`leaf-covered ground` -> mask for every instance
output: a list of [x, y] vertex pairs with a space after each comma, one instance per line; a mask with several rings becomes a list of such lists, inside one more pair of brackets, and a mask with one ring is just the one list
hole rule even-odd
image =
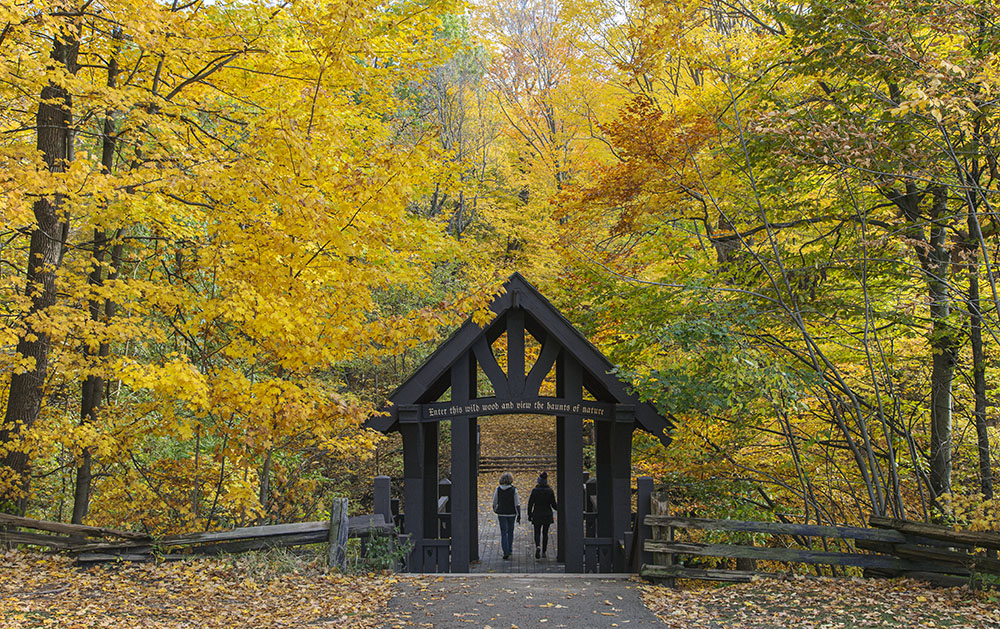
[[823, 628], [913, 627], [982, 628], [1000, 628], [1000, 600], [997, 593], [984, 593], [962, 588], [935, 589], [913, 580], [807, 579], [784, 580], [762, 579], [750, 583], [697, 589], [675, 589], [651, 585], [643, 590], [645, 602], [670, 628], [706, 627], [751, 629], [780, 627]]
[[136, 629], [149, 627], [166, 628], [279, 627], [322, 626], [350, 628], [378, 627], [395, 578], [386, 576], [323, 574], [320, 566], [271, 558], [257, 559], [243, 557], [214, 560], [198, 560], [153, 564], [113, 564], [92, 568], [77, 568], [70, 559], [9, 551], [0, 560], [0, 627], [26, 629], [34, 627], [86, 628], [106, 627]]

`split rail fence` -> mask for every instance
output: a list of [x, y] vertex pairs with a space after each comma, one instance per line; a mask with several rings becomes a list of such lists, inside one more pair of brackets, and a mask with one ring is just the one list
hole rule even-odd
[[246, 527], [227, 530], [184, 534], [155, 538], [143, 533], [33, 519], [4, 514], [0, 514], [0, 544], [38, 546], [75, 554], [79, 563], [110, 561], [147, 561], [155, 557], [166, 560], [190, 558], [192, 554], [209, 555], [325, 543], [330, 544], [330, 564], [344, 566], [344, 547], [348, 538], [361, 538], [363, 547], [373, 536], [395, 535], [395, 527], [380, 514], [346, 517], [347, 500], [334, 501], [331, 520], [322, 521]]
[[[661, 512], [666, 498], [654, 495], [650, 512], [642, 517], [641, 542], [641, 576], [670, 583], [677, 578], [736, 582], [746, 582], [757, 576], [785, 577], [789, 574], [756, 569], [756, 562], [811, 565], [813, 576], [821, 573], [817, 566], [832, 566], [826, 572], [832, 576], [846, 575], [844, 568], [861, 569], [864, 576], [875, 577], [906, 576], [945, 586], [980, 583], [983, 575], [1000, 576], [1000, 561], [993, 556], [1000, 547], [1000, 534], [958, 530], [930, 524], [872, 516], [869, 522], [872, 528], [676, 517]], [[702, 539], [720, 537], [717, 533], [735, 533], [746, 539], [752, 536], [768, 536], [766, 545], [693, 541], [692, 531], [703, 531], [693, 535]], [[714, 559], [737, 559], [738, 570], [713, 567]]]

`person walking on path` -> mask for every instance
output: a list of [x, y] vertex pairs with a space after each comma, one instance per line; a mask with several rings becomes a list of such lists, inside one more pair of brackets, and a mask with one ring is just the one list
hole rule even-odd
[[521, 518], [521, 509], [519, 496], [516, 488], [513, 484], [513, 478], [510, 472], [504, 472], [499, 479], [499, 485], [494, 491], [492, 503], [493, 510], [498, 516], [501, 535], [501, 543], [504, 559], [509, 559], [512, 552], [515, 521], [520, 524]]
[[532, 489], [529, 499], [527, 508], [529, 521], [534, 525], [535, 558], [546, 557], [550, 525], [554, 522], [553, 511], [558, 510], [554, 492], [548, 483], [546, 471], [542, 471], [538, 478], [536, 486]]

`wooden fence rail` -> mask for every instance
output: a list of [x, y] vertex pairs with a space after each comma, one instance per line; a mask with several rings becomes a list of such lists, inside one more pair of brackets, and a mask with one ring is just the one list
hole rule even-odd
[[[142, 534], [6, 516], [0, 515], [0, 524], [7, 526], [0, 533], [0, 544], [26, 544], [75, 553], [80, 563], [115, 560], [150, 560], [155, 550], [158, 556], [169, 559], [198, 554], [210, 555], [224, 553], [235, 553], [278, 547], [287, 547], [330, 542], [331, 521], [326, 521], [246, 527], [227, 530], [177, 535], [155, 538]], [[349, 537], [365, 539], [373, 535], [394, 535], [395, 525], [386, 522], [382, 514], [354, 516], [347, 519]], [[36, 533], [14, 530], [14, 527], [48, 531], [59, 531], [58, 535]], [[115, 537], [128, 539], [106, 539]]]
[[[874, 528], [692, 518], [653, 514], [644, 516], [644, 524], [653, 527], [653, 539], [644, 540], [643, 549], [653, 555], [655, 561], [643, 565], [640, 572], [643, 577], [668, 580], [683, 578], [728, 581], [749, 581], [755, 576], [783, 576], [754, 570], [721, 570], [677, 563], [677, 556], [727, 558], [819, 565], [861, 567], [869, 576], [911, 576], [943, 585], [965, 584], [976, 574], [1000, 575], [1000, 561], [982, 553], [976, 554], [975, 549], [1000, 549], [1000, 534], [958, 531], [944, 527], [922, 523], [873, 517], [871, 523]], [[673, 541], [674, 532], [678, 529], [746, 533], [846, 541], [857, 550], [870, 552], [841, 552], [776, 545], [763, 546]]]

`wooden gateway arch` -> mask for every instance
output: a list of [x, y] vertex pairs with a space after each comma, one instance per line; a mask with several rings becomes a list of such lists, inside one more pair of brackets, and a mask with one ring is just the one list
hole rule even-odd
[[[624, 541], [632, 526], [631, 493], [631, 444], [635, 428], [647, 430], [667, 445], [672, 425], [649, 404], [642, 403], [611, 373], [614, 365], [517, 272], [504, 283], [505, 292], [489, 305], [495, 316], [484, 328], [469, 320], [448, 339], [391, 396], [387, 413], [372, 417], [366, 425], [382, 432], [400, 431], [404, 450], [404, 531], [414, 546], [406, 567], [413, 572], [469, 572], [470, 562], [478, 559], [478, 476], [477, 417], [502, 414], [542, 414], [556, 417], [557, 484], [559, 511], [557, 522], [557, 560], [565, 563], [566, 573], [584, 572], [586, 552], [598, 554], [602, 570], [619, 572], [625, 568]], [[583, 419], [594, 419], [597, 491], [596, 537], [584, 537]], [[451, 421], [450, 537], [442, 538], [438, 524], [438, 500], [439, 426], [442, 421]], [[534, 337], [541, 349], [533, 367], [525, 374], [525, 336]], [[500, 366], [491, 345], [506, 332], [506, 374]], [[541, 384], [555, 367], [555, 397], [540, 395]], [[492, 385], [493, 394], [481, 397], [477, 392], [480, 369]], [[440, 400], [450, 388], [450, 400]]]

